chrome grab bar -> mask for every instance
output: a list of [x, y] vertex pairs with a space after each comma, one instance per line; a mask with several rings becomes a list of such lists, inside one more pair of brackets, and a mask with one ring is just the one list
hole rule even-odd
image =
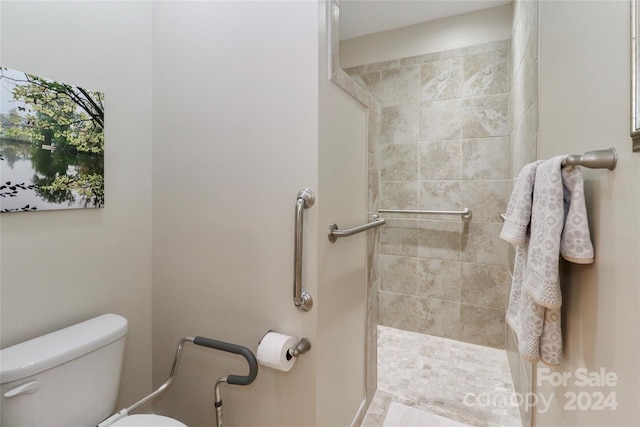
[[294, 257], [294, 280], [293, 295], [294, 305], [301, 311], [310, 311], [313, 305], [313, 300], [310, 294], [302, 290], [302, 270], [303, 230], [303, 210], [313, 206], [315, 199], [315, 194], [307, 188], [300, 191], [297, 196], [295, 215]]
[[378, 212], [383, 213], [390, 213], [413, 214], [427, 214], [450, 215], [457, 215], [461, 216], [463, 220], [469, 222], [472, 218], [472, 211], [468, 208], [464, 208], [460, 211], [447, 211], [425, 210], [405, 210], [383, 209], [379, 209]]
[[337, 224], [331, 224], [329, 228], [329, 233], [328, 237], [331, 242], [335, 242], [339, 237], [344, 237], [348, 236], [368, 230], [375, 227], [378, 227], [385, 224], [386, 221], [374, 214], [373, 218], [373, 222], [347, 229], [340, 230]]

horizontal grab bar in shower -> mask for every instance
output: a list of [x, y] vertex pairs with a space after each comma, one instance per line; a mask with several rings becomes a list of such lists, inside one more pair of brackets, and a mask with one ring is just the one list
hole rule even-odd
[[456, 215], [461, 216], [463, 220], [469, 222], [472, 218], [472, 211], [468, 208], [464, 208], [460, 211], [447, 211], [425, 210], [405, 210], [383, 209], [379, 209], [378, 212], [383, 213], [390, 213], [413, 214], [427, 214], [450, 215]]
[[362, 225], [347, 229], [340, 230], [337, 224], [331, 224], [329, 228], [329, 233], [328, 237], [331, 242], [335, 242], [339, 237], [345, 237], [365, 231], [375, 227], [378, 227], [385, 224], [386, 221], [375, 214], [372, 222]]

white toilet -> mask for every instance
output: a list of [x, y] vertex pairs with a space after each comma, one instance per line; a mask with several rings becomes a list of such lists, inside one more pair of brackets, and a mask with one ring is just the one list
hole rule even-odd
[[[0, 350], [0, 390], [1, 394], [0, 425], [4, 427], [94, 427], [114, 412], [118, 392], [125, 345], [125, 336], [128, 330], [127, 321], [124, 317], [113, 314], [106, 314], [52, 333]], [[128, 415], [114, 423], [112, 427], [187, 427], [183, 423], [167, 417], [150, 414]]]

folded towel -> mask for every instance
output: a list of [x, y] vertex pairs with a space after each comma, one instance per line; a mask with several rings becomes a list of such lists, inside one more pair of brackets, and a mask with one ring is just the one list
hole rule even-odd
[[563, 167], [562, 173], [564, 188], [564, 195], [566, 218], [560, 244], [560, 252], [564, 259], [571, 262], [581, 264], [589, 264], [594, 262], [594, 251], [590, 235], [584, 195], [584, 187], [581, 167]]
[[522, 291], [529, 244], [529, 230], [534, 186], [537, 168], [545, 161], [539, 161], [525, 165], [518, 176], [509, 201], [500, 237], [516, 246], [513, 276], [506, 316], [506, 320], [518, 338], [519, 352], [528, 360], [539, 360], [540, 356], [538, 339], [542, 330], [542, 318], [538, 315], [536, 306], [532, 306], [523, 300]]
[[524, 292], [528, 292], [538, 304], [548, 308], [560, 308], [562, 299], [558, 278], [560, 243], [564, 222], [564, 191], [562, 179], [561, 165], [562, 161], [566, 156], [557, 156], [539, 165], [536, 171], [531, 216], [531, 226], [527, 262], [527, 268], [522, 287]]
[[[541, 361], [549, 365], [559, 365], [562, 351], [561, 315], [560, 308], [562, 300], [558, 272], [559, 255], [571, 262], [586, 263], [593, 262], [593, 249], [588, 228], [581, 167], [561, 167], [564, 156], [559, 156], [545, 162], [537, 162], [526, 166], [520, 173], [511, 198], [507, 218], [511, 218], [510, 224], [503, 227], [500, 237], [516, 245], [516, 254], [512, 286], [506, 319], [518, 338], [518, 348], [521, 355], [531, 362]], [[528, 208], [530, 221], [525, 223]], [[520, 236], [524, 230], [525, 238]]]
[[527, 239], [529, 223], [530, 224], [532, 200], [536, 170], [545, 161], [538, 161], [524, 166], [517, 178], [508, 204], [506, 213], [504, 217], [504, 224], [499, 237], [517, 246], [523, 245]]
[[547, 308], [560, 308], [562, 301], [558, 271], [560, 254], [570, 262], [585, 264], [592, 263], [594, 259], [593, 247], [591, 242], [585, 203], [582, 173], [580, 166], [562, 168], [561, 163], [566, 156], [557, 156], [539, 166], [536, 173], [531, 218], [531, 239], [528, 256], [528, 271], [523, 283], [523, 290], [529, 293], [537, 303]]
[[518, 293], [517, 300], [517, 307], [512, 307], [513, 297], [510, 301], [510, 309], [507, 314], [507, 322], [514, 331], [517, 337], [518, 350], [522, 357], [532, 363], [540, 361], [548, 365], [554, 366], [559, 364], [561, 360], [562, 348], [561, 313], [560, 309], [548, 309], [536, 303], [528, 293]]

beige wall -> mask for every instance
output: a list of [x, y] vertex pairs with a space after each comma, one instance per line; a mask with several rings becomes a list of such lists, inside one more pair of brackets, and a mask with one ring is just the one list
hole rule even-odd
[[[154, 195], [153, 254], [154, 293], [153, 306], [154, 384], [159, 384], [167, 376], [175, 344], [183, 335], [202, 335], [242, 344], [255, 351], [259, 339], [270, 329], [311, 340], [313, 346], [287, 374], [261, 367], [256, 382], [248, 387], [223, 386], [225, 421], [227, 425], [349, 425], [364, 397], [364, 321], [365, 251], [363, 235], [331, 244], [326, 238], [330, 221], [349, 228], [366, 220], [366, 112], [327, 81], [324, 29], [319, 40], [318, 27], [325, 29], [324, 2], [237, 2], [155, 3], [153, 27], [154, 141], [153, 172]], [[246, 369], [237, 358], [192, 347], [185, 349], [184, 361], [172, 389], [155, 407], [157, 412], [174, 415], [191, 426], [213, 425], [213, 383], [217, 377]], [[309, 186], [317, 195], [316, 205], [305, 211], [303, 287], [314, 297], [314, 309], [304, 314], [292, 305], [293, 232], [295, 199], [299, 190]]]
[[[260, 338], [270, 329], [297, 337], [308, 336], [314, 345], [316, 311], [301, 314], [292, 303], [293, 214], [297, 192], [306, 186], [318, 191], [317, 129], [317, 5], [297, 3], [196, 2], [192, 3], [162, 2], [154, 4], [153, 32], [154, 136], [153, 175], [154, 188], [153, 313], [154, 384], [158, 385], [167, 377], [175, 346], [183, 335], [200, 335], [244, 345], [255, 352]], [[315, 379], [316, 351], [309, 352], [286, 374], [261, 367], [257, 381], [248, 387], [223, 387], [227, 425], [283, 425], [312, 424], [315, 416]], [[156, 412], [177, 417], [190, 426], [213, 425], [213, 385], [216, 378], [247, 369], [240, 358], [192, 347], [184, 351], [184, 363], [169, 393], [155, 405]], [[318, 205], [305, 211], [304, 289], [317, 296], [315, 269]]]
[[468, 46], [509, 39], [511, 34], [511, 4], [432, 21], [345, 40], [340, 42], [340, 64], [342, 68], [347, 68], [367, 64], [460, 48]]
[[[587, 2], [564, 2], [542, 1], [540, 5], [540, 91], [539, 158], [545, 158], [564, 153], [577, 153], [614, 146], [620, 156], [616, 170], [585, 170], [585, 185], [591, 232], [596, 254], [595, 264], [586, 266], [563, 265], [563, 311], [565, 355], [563, 363], [551, 372], [566, 372], [572, 375], [566, 387], [552, 387], [544, 380], [537, 389], [539, 393], [556, 396], [549, 412], [537, 414], [537, 426], [635, 426], [640, 424], [638, 405], [640, 375], [638, 361], [640, 357], [638, 336], [639, 310], [640, 256], [637, 243], [640, 239], [639, 199], [640, 154], [632, 153], [629, 133], [630, 7], [627, 1]], [[566, 392], [591, 393], [597, 391], [617, 394], [618, 409], [601, 411], [563, 410]], [[575, 384], [575, 371], [578, 367], [597, 372], [602, 368], [618, 375], [617, 385], [613, 387], [581, 387]]]
[[2, 214], [1, 255], [1, 346], [5, 347], [107, 312], [120, 313], [130, 321], [119, 405], [130, 403], [151, 390], [151, 100], [151, 4], [140, 2], [117, 3], [95, 2], [22, 2], [2, 1], [0, 65], [18, 70], [104, 92], [106, 105], [105, 170], [106, 207], [102, 209], [51, 211]]

